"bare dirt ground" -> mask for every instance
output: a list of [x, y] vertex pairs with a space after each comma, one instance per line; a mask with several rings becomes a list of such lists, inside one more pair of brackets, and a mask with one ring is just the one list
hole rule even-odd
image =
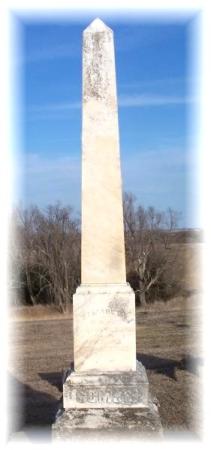
[[[200, 340], [202, 331], [201, 322], [201, 293], [200, 278], [193, 275], [199, 272], [199, 261], [196, 246], [188, 247], [188, 254], [184, 253], [184, 259], [188, 258], [188, 269], [185, 275], [185, 279], [190, 291], [190, 296], [185, 298], [179, 297], [173, 299], [166, 304], [161, 303], [137, 309], [137, 357], [146, 367], [152, 393], [156, 395], [160, 405], [159, 409], [165, 436], [168, 437], [170, 432], [176, 435], [180, 432], [198, 438], [201, 432], [201, 419], [202, 407], [200, 399], [201, 375], [203, 364], [203, 358]], [[28, 439], [44, 435], [46, 439], [51, 440], [51, 427], [62, 396], [62, 381], [63, 371], [68, 368], [73, 358], [73, 346], [72, 315], [62, 316], [55, 313], [49, 314], [38, 308], [40, 312], [33, 313], [31, 308], [30, 316], [26, 310], [12, 316], [10, 339], [9, 390], [10, 396], [9, 414], [10, 420], [10, 437], [24, 429], [23, 437]]]

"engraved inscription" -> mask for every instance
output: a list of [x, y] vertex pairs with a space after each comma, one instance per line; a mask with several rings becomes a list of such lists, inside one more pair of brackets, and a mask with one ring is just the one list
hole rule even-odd
[[115, 315], [123, 319], [124, 320], [126, 320], [127, 316], [126, 312], [124, 308], [125, 307], [115, 307], [112, 305], [105, 308], [96, 308], [95, 310], [91, 311], [86, 311], [86, 316], [91, 317], [104, 314], [107, 315]]
[[131, 404], [143, 401], [142, 393], [137, 389], [129, 389], [128, 391], [121, 389], [114, 388], [110, 387], [112, 388], [106, 390], [89, 388], [84, 389], [76, 390], [76, 401], [80, 403], [98, 403], [107, 404], [111, 403], [122, 404]]

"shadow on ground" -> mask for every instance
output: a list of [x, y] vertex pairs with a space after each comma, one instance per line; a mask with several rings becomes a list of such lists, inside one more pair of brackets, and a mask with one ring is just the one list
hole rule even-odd
[[39, 372], [39, 374], [40, 378], [49, 383], [53, 386], [56, 387], [62, 394], [63, 385], [62, 381], [63, 375], [61, 372], [59, 372], [43, 373]]
[[[8, 440], [16, 433], [23, 431], [25, 436], [31, 439], [33, 435], [37, 438], [44, 435], [48, 441], [51, 437], [51, 424], [55, 421], [55, 416], [60, 406], [61, 401], [49, 394], [34, 389], [28, 385], [23, 383], [16, 379], [13, 375], [9, 374], [8, 377], [9, 396], [8, 409]], [[50, 374], [51, 382], [55, 379], [57, 384], [61, 385], [61, 373], [56, 374]]]
[[203, 364], [203, 359], [198, 357], [194, 357], [191, 355], [184, 355], [180, 360], [176, 360], [149, 355], [141, 353], [137, 353], [137, 359], [144, 365], [146, 369], [162, 374], [172, 379], [177, 380], [176, 373], [176, 369], [185, 370], [195, 375], [199, 375], [199, 369]]

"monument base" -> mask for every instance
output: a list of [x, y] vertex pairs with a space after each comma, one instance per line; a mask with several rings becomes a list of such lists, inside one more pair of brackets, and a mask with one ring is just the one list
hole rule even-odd
[[137, 360], [136, 371], [125, 372], [91, 373], [80, 373], [70, 370], [66, 375], [63, 386], [63, 406], [65, 410], [72, 408], [130, 408], [148, 407], [149, 387], [146, 371], [143, 365]]
[[52, 436], [53, 440], [86, 439], [96, 439], [100, 440], [109, 439], [118, 439], [118, 441], [122, 439], [159, 437], [162, 438], [163, 434], [160, 418], [155, 400], [149, 399], [148, 408], [96, 408], [80, 409], [74, 408], [65, 410], [63, 409], [59, 410], [56, 420], [52, 427]]
[[52, 427], [53, 439], [61, 439], [89, 437], [103, 437], [128, 436], [134, 433], [138, 435], [149, 436], [155, 433], [162, 436], [162, 428], [158, 411], [156, 399], [152, 399], [149, 390], [149, 385], [145, 368], [140, 362], [137, 362], [136, 371], [126, 372], [104, 373], [78, 373], [71, 370], [67, 372], [63, 386], [63, 407], [58, 412], [55, 422]]

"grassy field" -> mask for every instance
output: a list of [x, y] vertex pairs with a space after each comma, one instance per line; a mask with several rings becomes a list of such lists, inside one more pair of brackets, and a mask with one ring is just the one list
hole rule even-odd
[[[187, 245], [183, 250], [183, 263], [186, 268], [184, 274], [186, 286], [190, 296], [174, 298], [166, 304], [160, 303], [137, 309], [136, 319], [137, 323], [137, 357], [146, 367], [152, 393], [156, 395], [159, 403], [159, 409], [165, 436], [171, 433], [185, 432], [193, 436], [199, 436], [201, 429], [200, 376], [203, 364], [202, 350], [200, 345], [201, 327], [201, 294], [198, 245]], [[9, 383], [10, 389], [10, 411], [14, 418], [10, 422], [10, 435], [24, 429], [23, 437], [31, 439], [32, 435], [39, 436], [43, 433], [48, 440], [51, 435], [51, 426], [62, 395], [62, 379], [63, 371], [68, 368], [73, 357], [72, 312], [63, 317], [47, 309], [38, 307], [34, 309], [30, 308], [22, 308], [18, 313], [13, 313], [11, 322], [10, 345]]]

